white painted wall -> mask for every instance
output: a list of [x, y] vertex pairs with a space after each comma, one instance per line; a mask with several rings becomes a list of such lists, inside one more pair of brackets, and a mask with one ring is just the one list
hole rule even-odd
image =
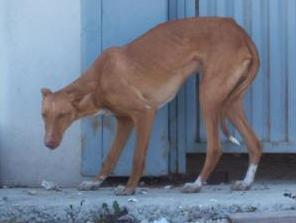
[[63, 186], [74, 186], [81, 180], [80, 171], [80, 151], [81, 147], [80, 136], [80, 123], [76, 123], [67, 131], [62, 144], [59, 149], [52, 151], [48, 150], [43, 144], [43, 125], [40, 114], [41, 100], [40, 88], [46, 86], [53, 90], [61, 88], [80, 74], [80, 0], [0, 0], [0, 122], [0, 179], [2, 184], [9, 185], [18, 185], [35, 186], [39, 185], [42, 179], [52, 180]]

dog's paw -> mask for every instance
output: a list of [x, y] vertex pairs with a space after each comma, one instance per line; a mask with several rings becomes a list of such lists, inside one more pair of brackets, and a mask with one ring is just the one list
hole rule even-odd
[[120, 196], [126, 196], [131, 195], [135, 193], [135, 189], [133, 188], [123, 187], [125, 186], [120, 185], [116, 187], [114, 191], [115, 195]]
[[200, 192], [200, 191], [202, 187], [200, 184], [194, 183], [187, 183], [181, 188], [181, 192], [184, 193], [196, 193]]
[[243, 181], [236, 181], [231, 185], [231, 189], [235, 191], [245, 191], [250, 189], [251, 188], [251, 184], [249, 184]]
[[97, 181], [84, 181], [79, 185], [77, 189], [80, 190], [84, 191], [93, 190], [97, 190], [99, 188], [103, 181], [99, 180], [95, 180]]

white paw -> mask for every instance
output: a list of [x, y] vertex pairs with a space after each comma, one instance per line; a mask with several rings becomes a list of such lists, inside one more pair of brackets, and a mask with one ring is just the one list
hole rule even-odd
[[181, 192], [186, 193], [195, 193], [200, 192], [200, 191], [202, 187], [200, 184], [194, 183], [187, 183], [182, 187]]
[[237, 191], [245, 191], [250, 189], [252, 185], [252, 184], [247, 183], [244, 181], [236, 181], [231, 185], [231, 189]]
[[103, 181], [99, 180], [95, 181], [84, 181], [78, 186], [78, 190], [84, 190], [82, 191], [93, 190], [97, 190], [99, 188]]

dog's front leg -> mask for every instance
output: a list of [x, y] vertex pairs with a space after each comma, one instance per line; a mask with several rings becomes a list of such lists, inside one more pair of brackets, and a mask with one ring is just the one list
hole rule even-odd
[[134, 193], [139, 181], [142, 175], [145, 164], [146, 153], [147, 153], [149, 139], [155, 115], [155, 109], [151, 108], [150, 108], [143, 112], [140, 112], [133, 116], [133, 120], [134, 120], [136, 130], [137, 138], [136, 146], [133, 159], [133, 166], [132, 173], [127, 184], [125, 188], [123, 187], [118, 187], [115, 192], [116, 195], [129, 195]]
[[94, 180], [88, 181], [84, 181], [79, 185], [78, 189], [83, 190], [94, 190], [98, 189], [104, 180], [105, 180], [116, 164], [123, 149], [133, 128], [133, 123], [131, 119], [127, 117], [116, 117], [117, 122], [117, 126], [116, 135], [114, 141], [110, 150], [107, 157], [104, 162], [101, 170], [99, 174]]

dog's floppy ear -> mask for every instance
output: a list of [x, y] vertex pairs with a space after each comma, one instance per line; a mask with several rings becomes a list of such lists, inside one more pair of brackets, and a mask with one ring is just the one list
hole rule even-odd
[[47, 88], [42, 88], [41, 91], [43, 98], [44, 98], [49, 95], [53, 93]]

